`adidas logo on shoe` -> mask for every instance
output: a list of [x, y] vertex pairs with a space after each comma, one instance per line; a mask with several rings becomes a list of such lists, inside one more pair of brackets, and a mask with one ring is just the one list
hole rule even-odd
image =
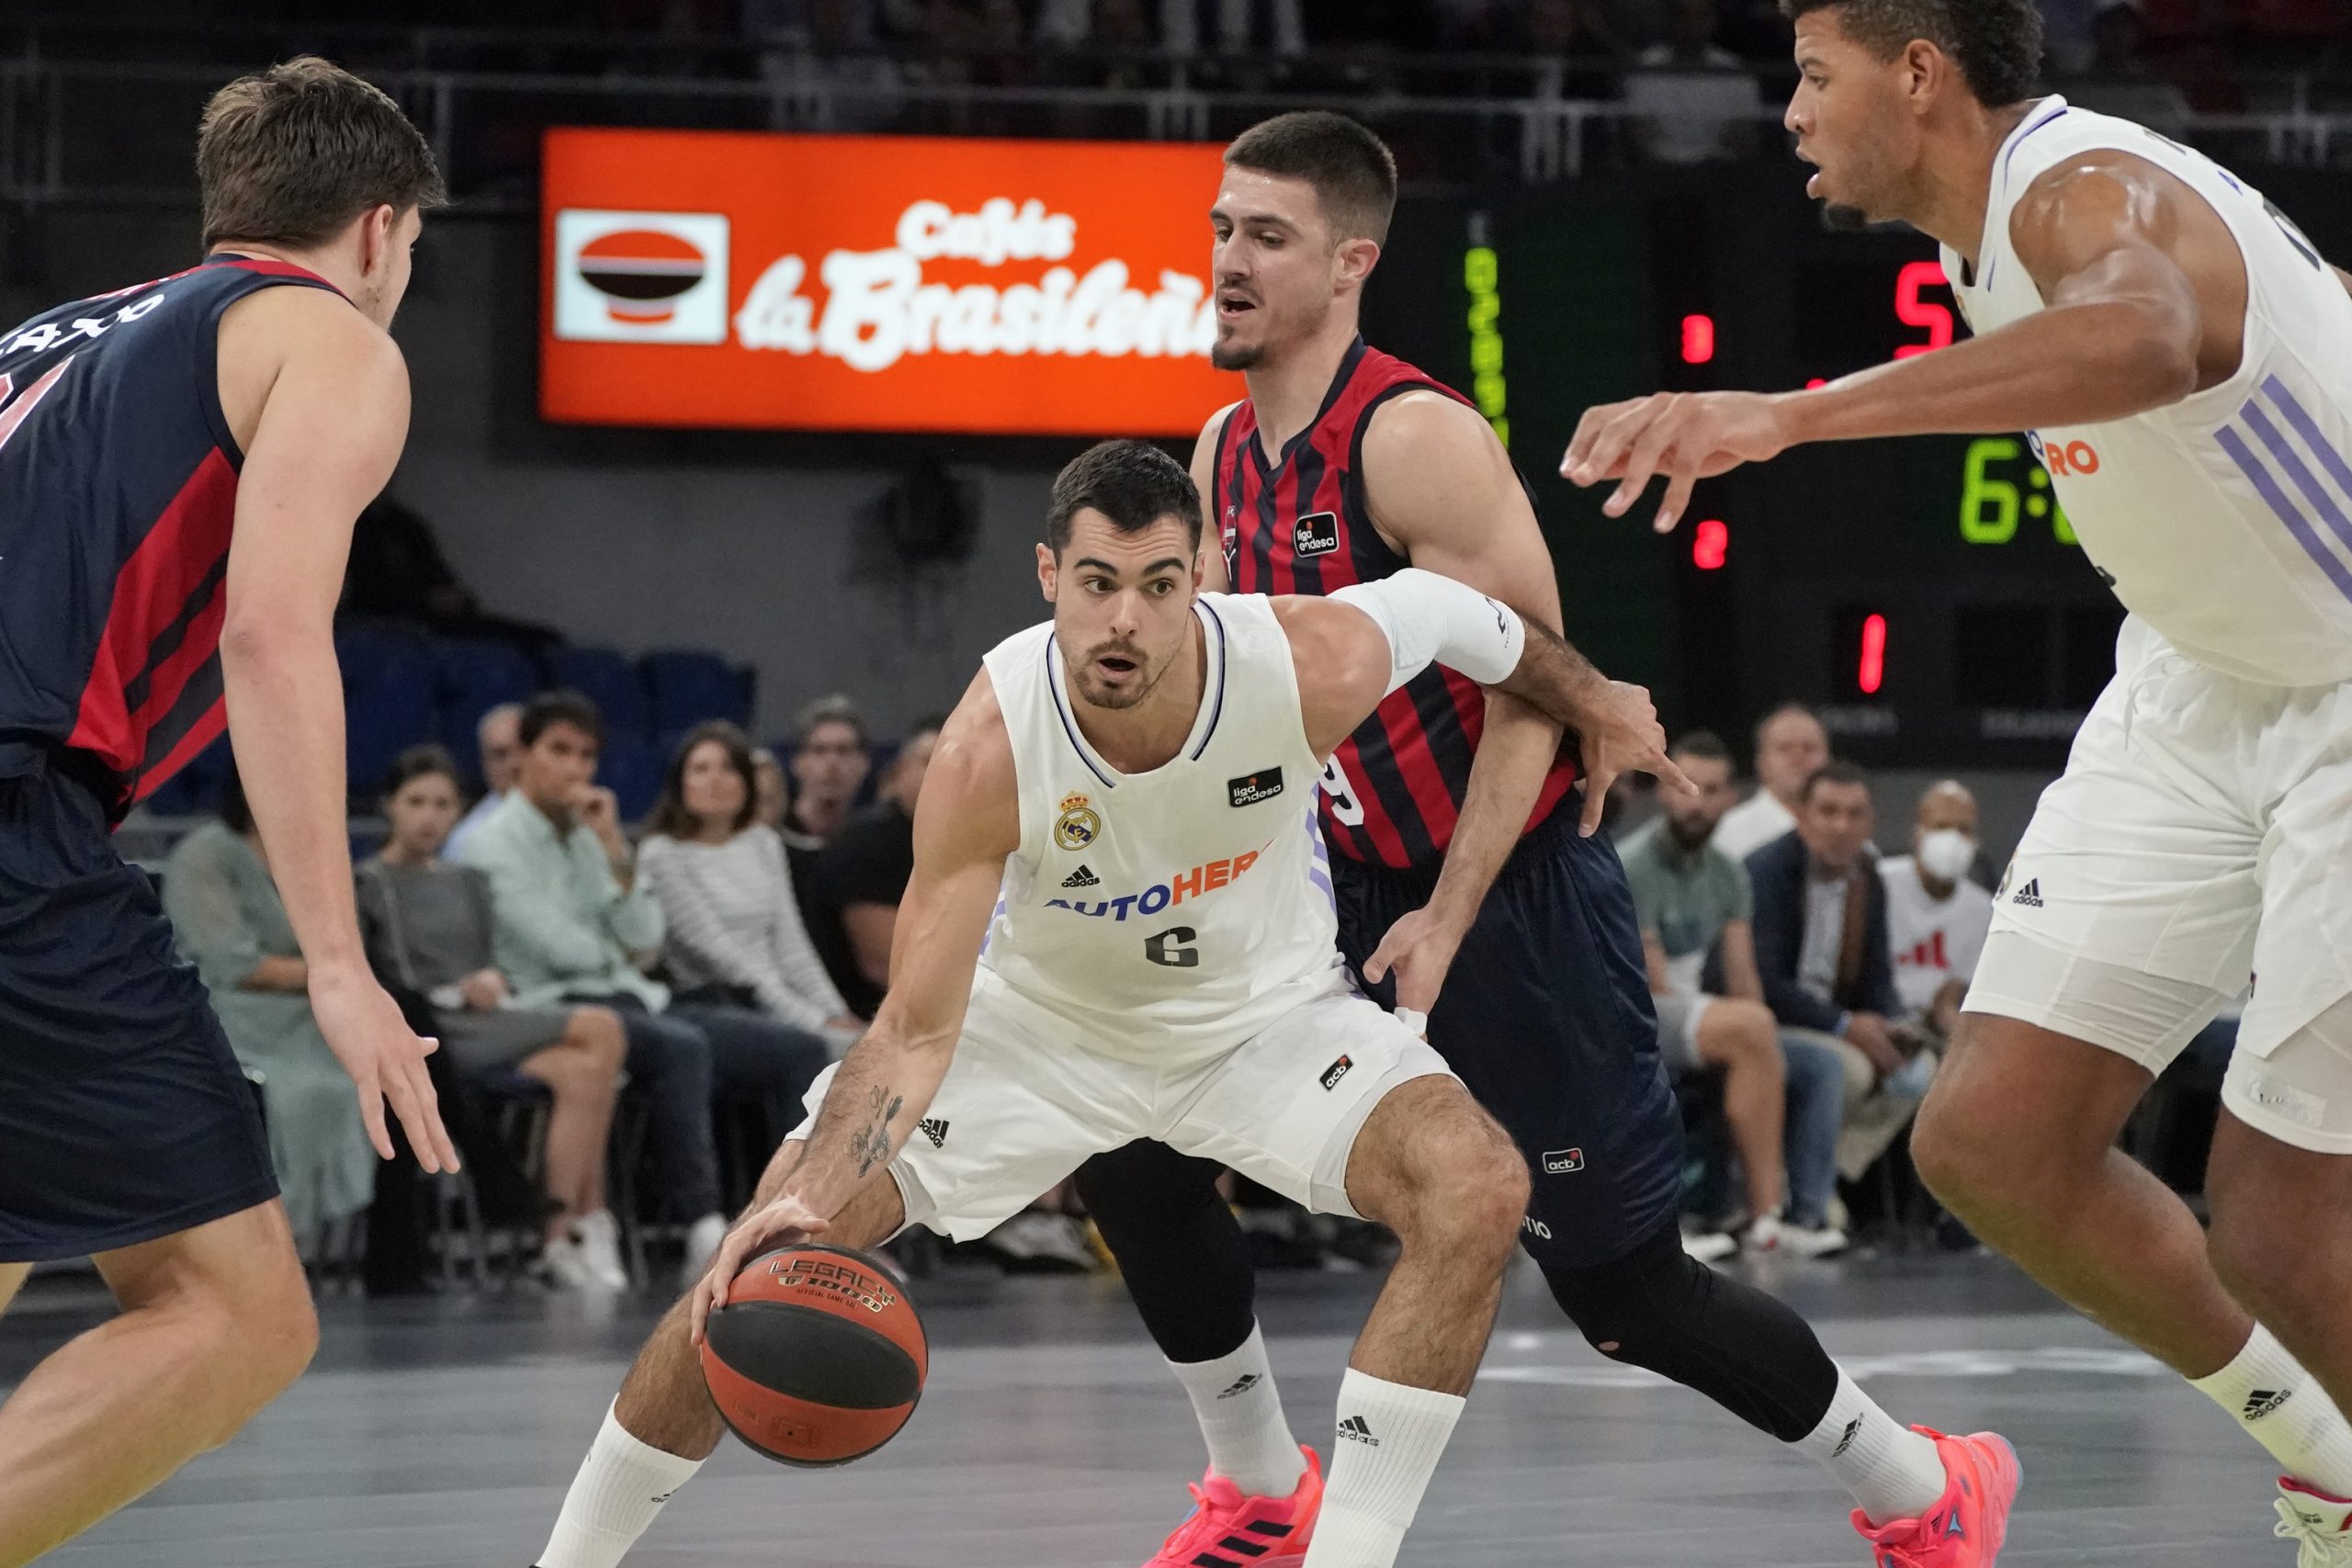
[[947, 1136], [950, 1123], [945, 1119], [927, 1118], [918, 1122], [917, 1130], [929, 1138], [935, 1147], [943, 1147]]
[[2242, 1419], [2250, 1423], [2269, 1416], [2288, 1402], [2293, 1391], [2272, 1391], [2256, 1389], [2251, 1393], [2242, 1411]]
[[2038, 878], [2030, 879], [2015, 895], [2012, 901], [2016, 905], [2036, 908], [2044, 907], [2044, 900], [2039, 890]]
[[1086, 888], [1100, 886], [1100, 879], [1082, 863], [1070, 875], [1063, 880], [1060, 886], [1065, 888]]
[[1339, 1424], [1338, 1437], [1342, 1439], [1357, 1441], [1374, 1447], [1380, 1446], [1380, 1440], [1373, 1435], [1367, 1423], [1361, 1416], [1344, 1417]]
[[1245, 1373], [1216, 1397], [1221, 1400], [1234, 1397], [1248, 1392], [1261, 1381], [1258, 1373]]

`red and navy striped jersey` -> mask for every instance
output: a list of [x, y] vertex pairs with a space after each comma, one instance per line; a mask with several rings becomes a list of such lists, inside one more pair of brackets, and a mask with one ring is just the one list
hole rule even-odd
[[30, 749], [71, 750], [113, 784], [107, 810], [117, 819], [217, 737], [225, 725], [218, 643], [225, 614], [225, 581], [241, 453], [217, 394], [217, 323], [229, 305], [259, 289], [286, 284], [334, 289], [324, 279], [283, 261], [217, 255], [181, 274], [55, 308], [0, 335], [0, 770]]
[[[1313, 423], [1288, 442], [1278, 458], [1271, 461], [1260, 439], [1254, 407], [1245, 400], [1226, 419], [1216, 444], [1214, 503], [1233, 591], [1265, 594], [1324, 593], [1348, 583], [1380, 580], [1411, 564], [1382, 539], [1370, 515], [1361, 468], [1363, 435], [1378, 407], [1402, 392], [1426, 388], [1468, 402], [1409, 365], [1357, 341], [1350, 348]], [[1335, 753], [1324, 774], [1320, 811], [1330, 845], [1354, 860], [1396, 867], [1424, 865], [1443, 853], [1453, 833], [1483, 724], [1485, 697], [1476, 684], [1454, 671], [1433, 665], [1389, 696]], [[1565, 747], [1541, 791], [1527, 829], [1546, 820], [1578, 776], [1571, 750]]]

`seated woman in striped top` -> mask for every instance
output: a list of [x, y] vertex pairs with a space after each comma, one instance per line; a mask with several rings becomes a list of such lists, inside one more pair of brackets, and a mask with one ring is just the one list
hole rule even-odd
[[837, 1058], [863, 1029], [829, 976], [804, 927], [781, 838], [756, 819], [756, 784], [751, 748], [743, 733], [732, 724], [716, 720], [690, 730], [673, 760], [639, 855], [639, 871], [662, 908], [667, 930], [663, 961], [678, 988], [680, 1000], [756, 1008], [786, 1025], [820, 1036]]

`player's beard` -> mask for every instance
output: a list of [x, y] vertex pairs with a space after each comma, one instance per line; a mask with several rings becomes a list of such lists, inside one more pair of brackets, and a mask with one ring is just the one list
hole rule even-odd
[[1265, 356], [1265, 346], [1262, 343], [1246, 345], [1230, 344], [1221, 340], [1214, 342], [1210, 356], [1213, 367], [1218, 371], [1244, 372], [1259, 367]]
[[[1091, 650], [1081, 667], [1082, 672], [1077, 683], [1080, 696], [1090, 705], [1114, 711], [1124, 711], [1136, 706], [1148, 699], [1175, 661], [1172, 655], [1155, 669], [1141, 649], [1124, 644], [1111, 644]], [[1105, 689], [1097, 682], [1095, 661], [1105, 655], [1130, 659], [1145, 678], [1121, 690]]]
[[1825, 201], [1821, 204], [1820, 218], [1824, 228], [1830, 232], [1857, 232], [1872, 227], [1872, 220], [1862, 208]]

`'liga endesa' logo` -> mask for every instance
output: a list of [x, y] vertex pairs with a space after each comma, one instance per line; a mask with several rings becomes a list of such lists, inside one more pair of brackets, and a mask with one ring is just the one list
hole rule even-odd
[[[1207, 356], [1216, 333], [1215, 305], [1202, 277], [1163, 269], [1149, 292], [1136, 284], [1125, 261], [1102, 259], [1081, 275], [1066, 262], [1076, 251], [1080, 222], [1033, 199], [1018, 204], [1000, 197], [966, 214], [934, 199], [917, 200], [903, 209], [889, 247], [872, 251], [832, 250], [815, 269], [825, 291], [821, 300], [803, 291], [811, 276], [806, 258], [788, 253], [771, 263], [753, 284], [733, 319], [737, 340], [746, 348], [831, 357], [862, 373], [879, 373], [910, 355]], [[1005, 281], [952, 286], [925, 280], [924, 264], [940, 258], [969, 262], [1008, 274]]]

